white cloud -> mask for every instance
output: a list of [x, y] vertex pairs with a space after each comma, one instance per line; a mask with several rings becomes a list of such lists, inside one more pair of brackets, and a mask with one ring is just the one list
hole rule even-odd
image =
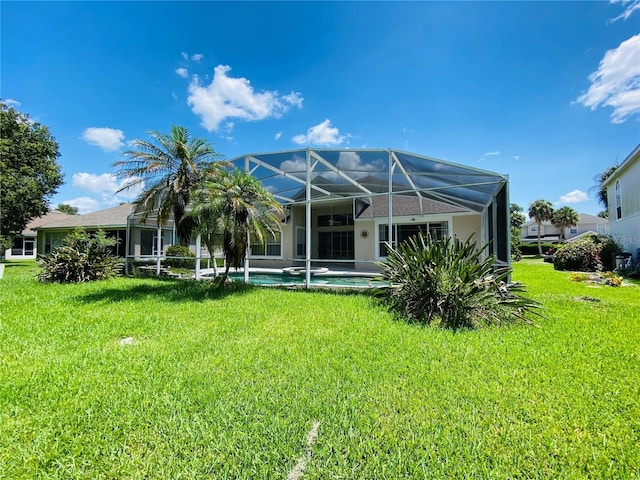
[[198, 53], [199, 54], [194, 54], [191, 56], [191, 60], [192, 60], [199, 63], [204, 57], [204, 54]]
[[125, 144], [123, 142], [125, 137], [123, 132], [119, 129], [105, 128], [98, 128], [92, 127], [86, 129], [81, 138], [91, 145], [97, 146], [107, 152], [118, 150], [120, 148]]
[[500, 155], [500, 151], [492, 151], [490, 152], [486, 152], [482, 155], [486, 157], [489, 156], [498, 156]]
[[371, 172], [382, 171], [385, 169], [385, 165], [382, 160], [377, 160], [370, 163], [364, 163], [356, 152], [341, 152], [337, 164], [336, 164], [339, 169], [347, 172], [352, 178], [361, 178]]
[[600, 63], [597, 71], [592, 73], [589, 77], [591, 85], [587, 91], [576, 100], [592, 110], [602, 106], [608, 106], [613, 108], [611, 119], [612, 123], [622, 123], [631, 115], [640, 113], [640, 33], [624, 41], [615, 49], [607, 51]]
[[69, 205], [78, 208], [78, 214], [84, 214], [89, 213], [100, 209], [102, 205], [98, 201], [92, 198], [88, 197], [79, 197], [74, 199], [68, 200], [61, 202], [61, 203]]
[[514, 156], [513, 157], [514, 160], [519, 160], [520, 156], [519, 158], [519, 155], [516, 155]]
[[306, 172], [306, 160], [299, 156], [295, 155], [292, 159], [281, 162], [280, 167], [281, 170], [288, 172], [302, 173]]
[[300, 134], [293, 137], [292, 141], [297, 144], [302, 145], [306, 145], [313, 144], [329, 146], [330, 145], [339, 145], [345, 140], [345, 136], [340, 134], [338, 129], [331, 126], [331, 122], [328, 118], [323, 122], [308, 129], [306, 134]]
[[292, 106], [301, 107], [303, 99], [300, 93], [292, 93], [281, 97], [277, 91], [255, 92], [249, 80], [245, 78], [234, 78], [227, 75], [231, 67], [223, 65], [219, 65], [214, 68], [214, 74], [212, 82], [208, 85], [200, 85], [199, 79], [195, 74], [188, 88], [188, 104], [196, 115], [200, 116], [203, 126], [209, 131], [216, 131], [224, 120], [230, 118], [237, 118], [245, 120], [261, 120], [272, 117], [279, 118]]
[[187, 78], [188, 76], [188, 70], [185, 68], [177, 68], [175, 71], [179, 76], [183, 78]]
[[181, 52], [181, 54], [182, 58], [186, 61], [188, 61], [189, 57], [189, 55], [185, 52]]
[[280, 131], [276, 133], [274, 137], [275, 140], [279, 140], [282, 134], [282, 132]]
[[143, 185], [136, 186], [118, 193], [116, 198], [116, 192], [129, 183], [132, 179], [118, 181], [117, 177], [114, 174], [106, 173], [98, 175], [82, 172], [73, 175], [72, 180], [72, 185], [78, 188], [92, 193], [101, 195], [106, 198], [115, 198], [116, 203], [125, 199], [131, 200], [137, 197], [143, 188]]
[[625, 11], [621, 14], [614, 18], [609, 20], [609, 23], [611, 23], [621, 19], [626, 20], [636, 11], [640, 11], [640, 0], [611, 0], [610, 2], [611, 4], [620, 3], [624, 6], [626, 6]]
[[12, 107], [17, 107], [21, 105], [21, 102], [18, 101], [10, 98], [7, 98], [4, 102], [7, 106]]
[[576, 189], [560, 197], [559, 203], [577, 203], [584, 202], [589, 200], [587, 193], [584, 192], [578, 189]]

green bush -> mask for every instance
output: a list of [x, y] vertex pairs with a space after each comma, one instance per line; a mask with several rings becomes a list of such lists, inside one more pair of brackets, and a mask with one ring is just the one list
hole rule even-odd
[[[187, 246], [177, 245], [172, 245], [166, 248], [166, 259], [163, 263], [167, 266], [176, 268], [195, 269], [195, 254], [193, 254]], [[187, 258], [169, 258], [171, 257], [189, 257]]]
[[[527, 244], [520, 243], [519, 248], [520, 252], [524, 255], [538, 255], [539, 251], [537, 242], [532, 243], [525, 243]], [[550, 250], [554, 251], [559, 245], [548, 243], [542, 243], [541, 245], [543, 254]]]
[[609, 236], [603, 235], [595, 235], [590, 237], [594, 243], [601, 245], [599, 256], [600, 255], [603, 270], [607, 271], [611, 271], [615, 269], [615, 256], [622, 252], [622, 247]]
[[42, 270], [36, 275], [40, 281], [47, 282], [76, 283], [110, 278], [118, 275], [122, 269], [122, 261], [112, 253], [112, 247], [116, 245], [117, 241], [107, 237], [102, 230], [93, 235], [89, 235], [84, 229], [78, 229], [65, 237], [62, 246], [58, 247], [50, 254], [39, 257], [37, 261]]
[[577, 241], [568, 243], [559, 248], [555, 253], [553, 258], [554, 268], [558, 270], [580, 271], [584, 272], [595, 271], [601, 271], [603, 267], [601, 260], [600, 253], [602, 245], [594, 243], [593, 238], [585, 238]]
[[400, 317], [423, 324], [432, 324], [447, 328], [474, 328], [486, 325], [499, 324], [518, 319], [528, 321], [527, 314], [534, 312], [539, 305], [535, 302], [519, 295], [525, 290], [521, 284], [508, 282], [509, 268], [494, 269], [495, 255], [483, 259], [471, 237], [463, 243], [459, 239], [438, 241], [427, 235], [420, 234], [402, 243], [395, 249], [390, 248], [386, 263], [381, 263], [383, 277], [391, 286], [380, 291], [383, 301]]

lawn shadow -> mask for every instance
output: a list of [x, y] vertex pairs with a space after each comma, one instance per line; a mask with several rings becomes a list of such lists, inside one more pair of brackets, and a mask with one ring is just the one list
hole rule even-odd
[[156, 279], [153, 283], [130, 286], [124, 284], [118, 287], [106, 288], [97, 292], [88, 293], [75, 298], [82, 303], [105, 302], [130, 302], [145, 301], [151, 298], [158, 300], [177, 303], [184, 302], [218, 301], [230, 296], [244, 295], [254, 290], [255, 286], [236, 282], [220, 285], [208, 281], [161, 279]]

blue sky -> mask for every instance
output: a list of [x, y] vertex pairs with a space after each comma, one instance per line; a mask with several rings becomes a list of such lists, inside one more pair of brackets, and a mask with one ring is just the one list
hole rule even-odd
[[184, 125], [196, 136], [207, 138], [224, 157], [310, 146], [358, 148], [365, 147], [396, 148], [510, 175], [510, 200], [526, 208], [538, 197], [594, 215], [602, 209], [594, 199], [593, 176], [624, 159], [640, 141], [640, 4], [638, 0], [608, 2], [348, 2], [228, 3], [206, 2], [1, 2], [1, 98], [48, 127], [59, 143], [65, 183], [51, 202], [78, 206], [82, 214], [130, 200], [131, 195], [114, 195], [119, 185], [112, 166], [136, 138], [147, 139], [146, 130], [169, 132], [171, 125]]

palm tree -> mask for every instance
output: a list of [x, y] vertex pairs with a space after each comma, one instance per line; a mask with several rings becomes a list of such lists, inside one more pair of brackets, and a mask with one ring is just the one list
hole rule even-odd
[[597, 189], [596, 196], [598, 200], [605, 208], [605, 210], [608, 210], [608, 203], [607, 190], [604, 186], [605, 181], [616, 171], [617, 165], [610, 167], [604, 171], [595, 176], [594, 179], [597, 183], [592, 189]]
[[562, 242], [564, 239], [564, 230], [569, 227], [575, 226], [579, 221], [579, 217], [577, 212], [571, 207], [565, 206], [555, 211], [552, 216], [551, 220], [552, 224], [560, 229], [560, 241]]
[[542, 255], [542, 252], [540, 236], [541, 225], [543, 221], [551, 220], [553, 213], [553, 207], [551, 203], [546, 200], [540, 199], [531, 203], [529, 207], [528, 214], [530, 218], [535, 219], [538, 228], [537, 234], [539, 255]]
[[210, 251], [217, 245], [221, 245], [226, 261], [224, 277], [227, 278], [230, 267], [238, 268], [243, 264], [251, 239], [263, 245], [270, 234], [274, 236], [279, 232], [280, 216], [283, 211], [282, 206], [262, 184], [248, 173], [236, 169], [234, 171], [205, 177], [201, 186], [195, 193], [191, 215], [197, 221], [198, 229]]
[[117, 173], [118, 178], [126, 180], [125, 185], [118, 192], [137, 186], [145, 187], [135, 201], [135, 213], [142, 213], [142, 221], [157, 213], [157, 222], [159, 226], [165, 224], [173, 214], [179, 241], [183, 245], [189, 244], [194, 225], [192, 219], [185, 214], [187, 206], [190, 202], [192, 193], [204, 170], [212, 165], [220, 156], [205, 139], [190, 136], [188, 130], [181, 126], [171, 126], [171, 134], [163, 134], [156, 131], [148, 131], [152, 141], [136, 140], [132, 143], [135, 149], [124, 152], [128, 159], [115, 162], [114, 166], [121, 168]]

